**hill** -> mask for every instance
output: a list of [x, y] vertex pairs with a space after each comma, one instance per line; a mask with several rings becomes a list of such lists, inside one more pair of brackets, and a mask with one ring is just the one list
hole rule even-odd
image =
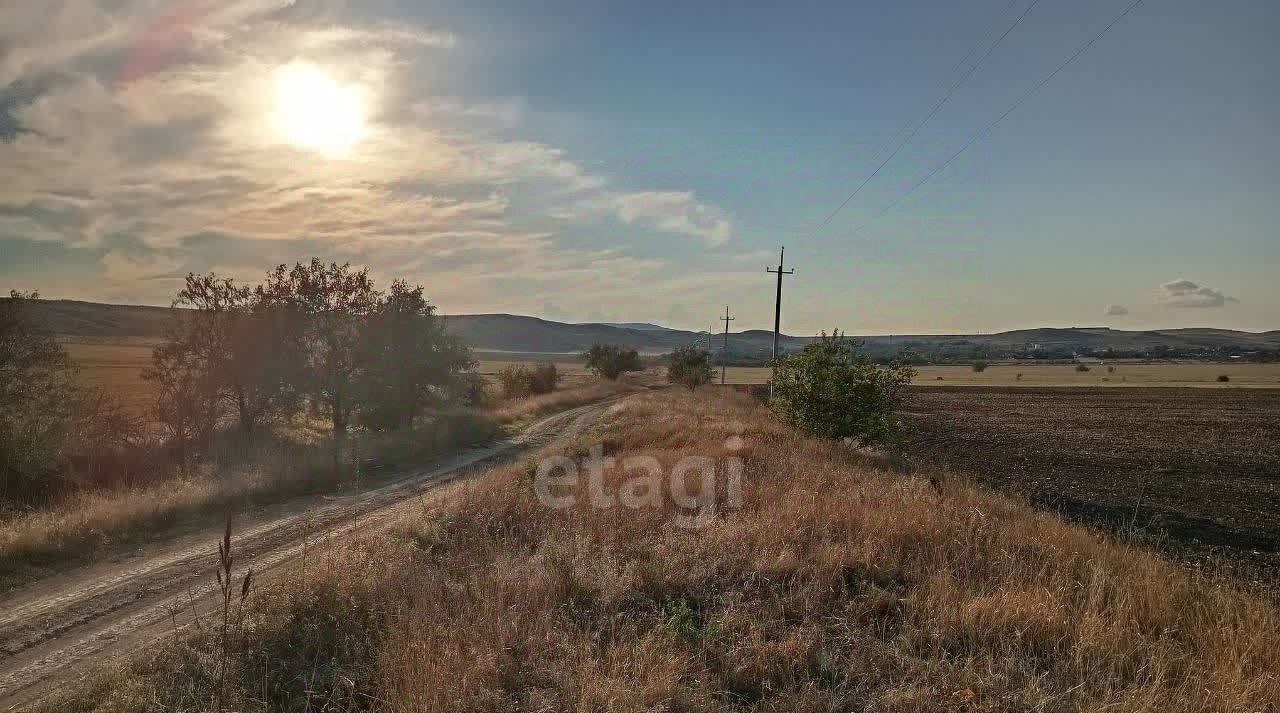
[[[1065, 355], [1075, 352], [1099, 352], [1111, 349], [1121, 352], [1139, 352], [1163, 348], [1186, 354], [1200, 350], [1280, 348], [1280, 330], [1260, 333], [1208, 328], [1192, 328], [1139, 331], [1116, 330], [1106, 327], [1049, 328], [1045, 327], [986, 334], [913, 335], [880, 335], [859, 337], [872, 354], [892, 355], [907, 349], [923, 354], [950, 354], [961, 356], [984, 352], [994, 356], [1035, 353]], [[706, 343], [707, 334], [643, 323], [602, 324], [572, 324], [519, 315], [503, 314], [448, 315], [449, 329], [476, 349], [491, 351], [562, 353], [578, 353], [596, 342], [616, 343], [654, 355], [682, 345]], [[64, 300], [43, 300], [35, 304], [35, 315], [50, 331], [65, 337], [159, 337], [172, 311], [165, 307], [112, 305]], [[729, 353], [740, 358], [764, 358], [772, 351], [772, 331], [748, 330], [729, 334]], [[783, 335], [781, 345], [784, 351], [799, 349], [813, 337]], [[712, 338], [713, 349], [721, 344], [720, 334]]]

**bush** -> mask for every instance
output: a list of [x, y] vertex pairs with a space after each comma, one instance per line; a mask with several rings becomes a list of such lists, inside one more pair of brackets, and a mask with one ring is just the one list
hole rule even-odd
[[691, 390], [708, 383], [712, 380], [712, 371], [709, 352], [690, 346], [676, 348], [669, 357], [668, 364], [668, 379], [674, 384], [682, 385]]
[[561, 378], [556, 365], [551, 362], [543, 362], [536, 365], [529, 374], [529, 391], [533, 394], [544, 394], [554, 392]]
[[512, 364], [502, 368], [496, 375], [504, 398], [517, 398], [529, 395], [531, 391], [532, 374], [527, 367], [517, 364]]
[[1231, 381], [1229, 375], [1222, 374], [1217, 377], [1217, 382], [1224, 383]]
[[989, 364], [984, 361], [976, 361], [971, 366], [972, 370], [979, 373], [984, 372], [988, 368]]
[[616, 380], [625, 372], [641, 371], [642, 367], [637, 350], [633, 349], [626, 349], [618, 345], [596, 343], [583, 355], [587, 368], [602, 377], [611, 380]]
[[533, 395], [551, 393], [556, 389], [561, 377], [555, 364], [550, 362], [542, 362], [531, 368], [525, 365], [511, 364], [500, 370], [497, 375], [503, 397], [508, 398], [517, 398]]
[[1075, 368], [1076, 371], [1082, 373], [1091, 371], [1090, 367], [1084, 364], [1078, 364]]
[[880, 368], [854, 344], [846, 341], [838, 333], [808, 345], [800, 352], [783, 357], [776, 363], [773, 381], [774, 398], [772, 407], [789, 423], [819, 437], [833, 439], [851, 439], [863, 445], [893, 445], [899, 440], [901, 428], [895, 412], [901, 400], [904, 388], [914, 376], [914, 369], [900, 364]]

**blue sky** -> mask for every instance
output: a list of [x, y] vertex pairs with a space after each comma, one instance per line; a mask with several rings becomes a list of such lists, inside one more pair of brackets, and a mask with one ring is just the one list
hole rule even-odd
[[[1264, 0], [1148, 0], [955, 163], [884, 215], [879, 213], [1012, 104], [1126, 7], [1130, 0], [1019, 0], [745, 3], [269, 0], [111, 0], [38, 3], [0, 0], [0, 287], [39, 289], [47, 296], [167, 304], [185, 272], [212, 270], [255, 281], [274, 263], [317, 256], [369, 266], [378, 277], [420, 281], [445, 312], [505, 311], [572, 320], [652, 321], [698, 329], [731, 304], [741, 328], [771, 326], [772, 283], [764, 271], [783, 242], [798, 273], [786, 286], [784, 328], [795, 333], [837, 327], [856, 333], [969, 332], [1046, 325], [1276, 329], [1280, 168], [1280, 84], [1275, 81], [1280, 4]], [[830, 224], [815, 228], [879, 162], [877, 154], [908, 121], [919, 118], [1028, 7], [1032, 8], [935, 117]]]

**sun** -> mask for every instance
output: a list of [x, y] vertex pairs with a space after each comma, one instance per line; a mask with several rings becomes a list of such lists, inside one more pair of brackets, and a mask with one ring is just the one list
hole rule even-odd
[[277, 130], [283, 139], [294, 145], [326, 154], [339, 155], [347, 153], [367, 132], [365, 99], [358, 87], [342, 85], [322, 68], [309, 63], [295, 62], [278, 68], [275, 79], [275, 103], [273, 120]]

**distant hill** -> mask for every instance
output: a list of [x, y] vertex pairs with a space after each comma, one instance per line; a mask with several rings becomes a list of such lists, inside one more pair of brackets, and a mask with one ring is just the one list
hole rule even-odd
[[[1258, 333], [1208, 328], [1196, 328], [1137, 331], [1116, 330], [1105, 327], [1074, 327], [1070, 328], [1038, 328], [977, 335], [885, 335], [861, 337], [867, 349], [874, 354], [896, 354], [907, 348], [920, 353], [973, 351], [976, 347], [996, 354], [1041, 351], [1061, 352], [1114, 350], [1141, 351], [1163, 346], [1182, 351], [1231, 347], [1243, 349], [1280, 349], [1280, 330]], [[491, 351], [562, 353], [579, 353], [595, 342], [617, 343], [650, 354], [664, 352], [681, 345], [706, 344], [706, 334], [645, 323], [596, 324], [570, 324], [526, 316], [505, 314], [447, 315], [448, 328], [476, 349]], [[173, 312], [170, 308], [114, 305], [62, 300], [42, 300], [34, 303], [36, 316], [51, 332], [67, 337], [159, 337]], [[749, 330], [730, 334], [729, 351], [736, 356], [750, 358], [766, 356], [772, 351], [772, 331]], [[813, 338], [783, 335], [781, 345], [784, 351], [799, 349]], [[716, 335], [711, 344], [718, 349], [723, 337]]]
[[670, 328], [655, 324], [649, 323], [583, 323], [584, 326], [606, 326], [643, 331], [668, 331]]

